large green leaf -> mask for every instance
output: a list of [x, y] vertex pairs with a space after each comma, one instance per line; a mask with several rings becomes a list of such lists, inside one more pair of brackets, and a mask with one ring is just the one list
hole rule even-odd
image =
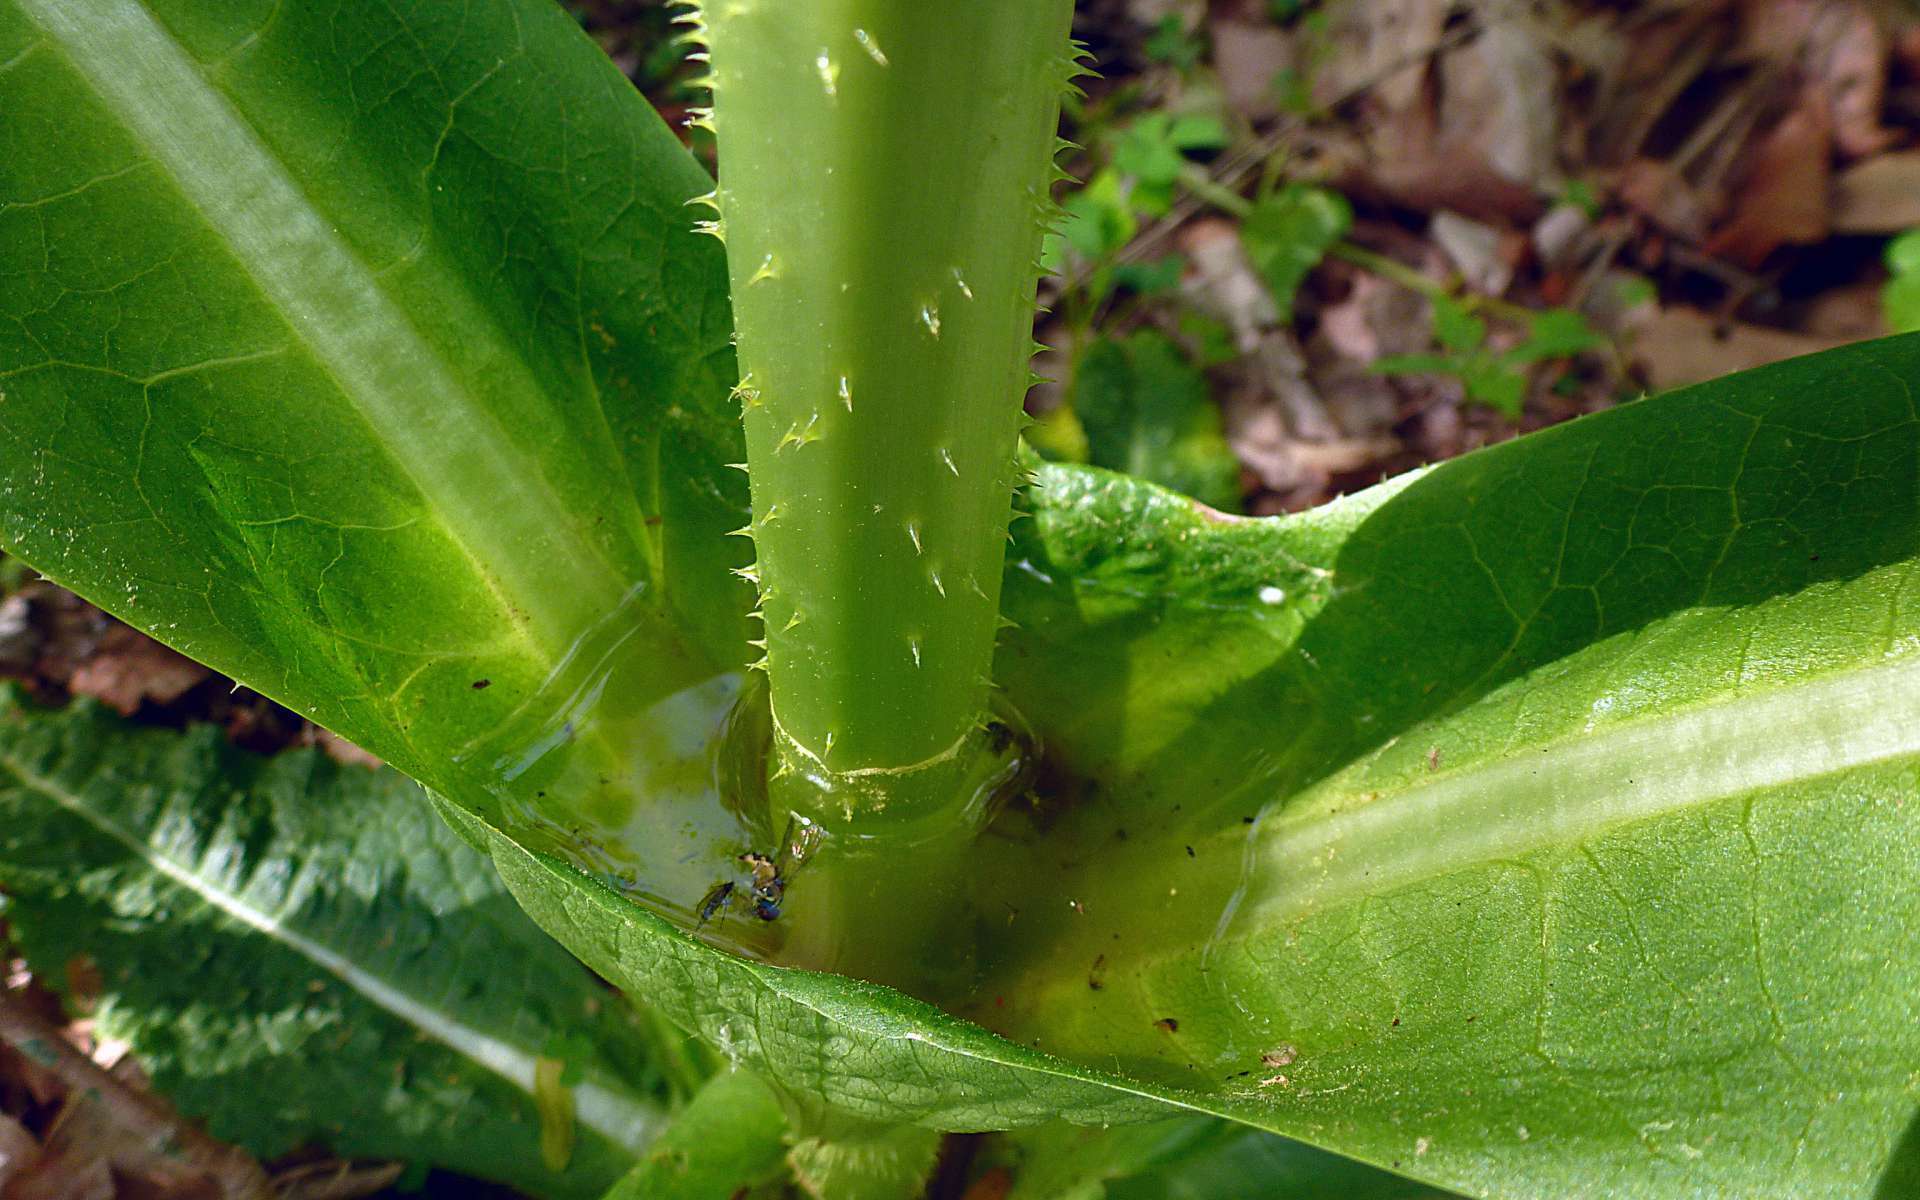
[[1220, 1120], [1188, 1116], [1142, 1125], [1091, 1128], [1054, 1124], [1004, 1135], [997, 1156], [1006, 1160], [1015, 1183], [1007, 1200], [1244, 1200], [1255, 1187], [1261, 1200], [1440, 1200], [1446, 1193], [1318, 1151], [1297, 1142]]
[[1097, 339], [1075, 365], [1069, 400], [1084, 429], [1091, 462], [1161, 484], [1222, 510], [1240, 510], [1240, 464], [1223, 436], [1220, 410], [1210, 396], [1206, 379], [1167, 337], [1153, 330], [1141, 330], [1119, 340]]
[[[570, 771], [575, 806], [619, 808], [641, 785], [617, 774], [617, 748], [541, 755], [558, 742], [616, 741], [619, 718], [740, 658], [747, 599], [724, 574], [745, 548], [719, 536], [742, 521], [745, 482], [719, 466], [738, 457], [736, 423], [721, 414], [733, 372], [720, 248], [694, 234], [686, 201], [710, 183], [657, 117], [563, 12], [544, 0], [501, 0], [477, 5], [169, 0], [0, 0], [0, 542], [38, 568], [192, 654], [475, 803], [496, 790], [528, 800]], [[582, 696], [613, 696], [585, 727]]]
[[1001, 675], [1079, 789], [1060, 798], [1050, 835], [982, 874], [983, 889], [1020, 916], [982, 957], [997, 964], [971, 1012], [1063, 1056], [1198, 1090], [1270, 1127], [1466, 1190], [1495, 1194], [1860, 1194], [1871, 1189], [1920, 1111], [1920, 886], [1920, 596], [1920, 425], [1907, 381], [1920, 376], [1920, 338], [1856, 346], [1619, 409], [1467, 457], [1289, 522], [1226, 521], [1124, 480], [1049, 469], [1035, 530], [1016, 551], [1009, 604], [1022, 623], [1001, 657]]
[[[417, 785], [392, 772], [343, 767], [311, 750], [264, 759], [226, 747], [217, 729], [136, 730], [93, 707], [35, 713], [0, 693], [0, 883], [14, 899], [7, 913], [15, 939], [45, 978], [58, 982], [77, 957], [93, 962], [99, 982], [98, 1031], [128, 1041], [157, 1086], [216, 1135], [269, 1158], [317, 1141], [344, 1155], [400, 1158], [511, 1183], [536, 1195], [591, 1196], [608, 1186], [668, 1124], [668, 1089], [645, 1030], [584, 969], [518, 911], [487, 864], [420, 804]], [[565, 1063], [574, 1109], [572, 1156], [561, 1171], [543, 1165], [535, 1079], [542, 1057]]]

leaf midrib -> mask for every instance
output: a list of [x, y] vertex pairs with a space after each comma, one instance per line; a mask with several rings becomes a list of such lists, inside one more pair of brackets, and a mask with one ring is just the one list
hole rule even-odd
[[1376, 794], [1351, 777], [1338, 777], [1287, 800], [1288, 810], [1249, 829], [1245, 885], [1223, 934], [1293, 921], [1316, 911], [1481, 863], [1514, 858], [1551, 845], [1579, 845], [1617, 827], [1745, 794], [1782, 788], [1920, 752], [1920, 656], [1909, 656], [1774, 687], [1762, 687], [1699, 705], [1620, 721]]
[[[583, 617], [617, 605], [629, 584], [598, 548], [579, 535], [577, 523], [536, 462], [466, 387], [250, 124], [206, 79], [168, 30], [137, 0], [103, 0], [80, 6], [61, 0], [19, 0], [25, 10], [195, 208], [418, 489], [436, 518], [510, 614], [524, 614], [547, 657], [562, 651]], [[539, 390], [523, 370], [499, 386], [525, 391]]]
[[[323, 945], [287, 927], [282, 918], [269, 914], [160, 853], [149, 841], [95, 809], [84, 797], [9, 755], [0, 752], [0, 765], [20, 786], [43, 797], [121, 845], [162, 878], [191, 893], [220, 912], [304, 958], [379, 1009], [436, 1040], [530, 1096], [534, 1094], [537, 1055], [467, 1025]], [[585, 1080], [573, 1087], [577, 1120], [613, 1143], [638, 1153], [662, 1131], [669, 1120], [664, 1110]]]

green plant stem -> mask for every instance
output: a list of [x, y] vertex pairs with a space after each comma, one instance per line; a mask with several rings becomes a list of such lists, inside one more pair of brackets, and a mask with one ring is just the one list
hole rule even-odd
[[1343, 240], [1329, 248], [1328, 254], [1430, 298], [1453, 300], [1471, 311], [1479, 311], [1525, 327], [1536, 314], [1522, 306], [1496, 298], [1472, 293], [1458, 293], [1446, 284], [1435, 280], [1394, 259]]
[[717, 229], [728, 247], [753, 500], [753, 524], [778, 770], [810, 778], [793, 804], [819, 820], [857, 826], [870, 817], [911, 821], [960, 801], [953, 789], [986, 706], [1022, 395], [1029, 382], [1030, 330], [1059, 99], [1068, 73], [1069, 0], [816, 0], [803, 4], [735, 0], [705, 6], [721, 157]]

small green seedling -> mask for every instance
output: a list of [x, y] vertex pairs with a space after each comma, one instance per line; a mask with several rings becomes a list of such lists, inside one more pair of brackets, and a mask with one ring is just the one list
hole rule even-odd
[[1501, 351], [1488, 348], [1488, 324], [1465, 304], [1448, 296], [1434, 297], [1434, 336], [1443, 353], [1385, 356], [1372, 364], [1375, 371], [1393, 375], [1436, 375], [1459, 379], [1469, 399], [1497, 410], [1511, 419], [1519, 419], [1529, 379], [1528, 368], [1540, 362], [1570, 357], [1606, 344], [1581, 315], [1566, 309], [1549, 309], [1528, 317], [1523, 341]]
[[1889, 329], [1895, 332], [1920, 331], [1920, 229], [1908, 231], [1891, 240], [1886, 247], [1884, 258], [1891, 277], [1883, 287], [1881, 294], [1882, 308]]

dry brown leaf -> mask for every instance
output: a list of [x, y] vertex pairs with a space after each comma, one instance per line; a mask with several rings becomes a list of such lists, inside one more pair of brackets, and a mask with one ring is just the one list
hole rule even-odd
[[1249, 121], [1264, 121], [1279, 113], [1279, 91], [1275, 84], [1281, 72], [1297, 67], [1293, 40], [1287, 32], [1267, 22], [1252, 22], [1226, 17], [1215, 17], [1211, 23], [1212, 62], [1228, 105]]
[[1836, 148], [1844, 158], [1857, 158], [1880, 152], [1898, 140], [1898, 132], [1881, 125], [1891, 47], [1886, 29], [1870, 5], [1851, 0], [1744, 0], [1740, 44], [1742, 50], [1795, 71], [1830, 113]]
[[1322, 309], [1318, 335], [1332, 356], [1368, 365], [1383, 355], [1407, 354], [1429, 350], [1431, 322], [1428, 302], [1418, 293], [1370, 274], [1355, 274], [1347, 299]]
[[1843, 157], [1856, 158], [1879, 153], [1899, 140], [1899, 133], [1881, 124], [1890, 51], [1884, 29], [1871, 11], [1859, 4], [1834, 7], [1824, 14], [1810, 54], [1809, 71], [1823, 91], [1832, 120], [1835, 144]]
[[1271, 293], [1248, 259], [1236, 225], [1223, 219], [1203, 218], [1189, 222], [1179, 230], [1178, 243], [1188, 258], [1188, 268], [1181, 281], [1182, 291], [1195, 307], [1223, 322], [1233, 332], [1238, 350], [1249, 354], [1260, 341], [1261, 332], [1278, 321], [1278, 312]]
[[209, 676], [209, 670], [125, 625], [115, 624], [101, 638], [95, 653], [82, 662], [67, 681], [67, 688], [76, 695], [93, 697], [124, 715], [133, 715], [147, 699], [164, 704], [176, 699]]
[[1524, 243], [1516, 244], [1505, 231], [1483, 223], [1472, 221], [1448, 210], [1435, 214], [1430, 226], [1430, 234], [1471, 290], [1488, 296], [1502, 296], [1513, 282], [1518, 250]]
[[41, 1149], [39, 1142], [24, 1127], [11, 1117], [0, 1113], [0, 1197], [6, 1194], [10, 1181], [29, 1171], [40, 1157]]
[[1734, 212], [1704, 247], [1710, 253], [1755, 269], [1782, 244], [1811, 244], [1829, 236], [1832, 128], [1824, 103], [1812, 93], [1765, 134], [1753, 150], [1744, 181], [1736, 192]]
[[1705, 240], [1712, 218], [1712, 203], [1665, 162], [1648, 158], [1637, 158], [1623, 167], [1615, 186], [1615, 193], [1626, 208], [1644, 217], [1660, 229], [1676, 237], [1695, 242]]
[[302, 1164], [277, 1172], [272, 1179], [276, 1200], [353, 1200], [382, 1191], [391, 1185], [405, 1172], [406, 1164], [402, 1162], [360, 1164], [336, 1159]]
[[1127, 0], [1126, 8], [1129, 18], [1142, 27], [1151, 29], [1170, 16], [1179, 21], [1183, 29], [1191, 30], [1197, 26], [1205, 0]]
[[1014, 1183], [1013, 1175], [1006, 1167], [996, 1166], [988, 1169], [967, 1188], [962, 1200], [1005, 1200], [1012, 1190]]
[[1393, 3], [1359, 3], [1334, 6], [1325, 65], [1314, 73], [1311, 86], [1316, 102], [1329, 105], [1357, 88], [1367, 87], [1367, 101], [1390, 115], [1426, 105], [1427, 62], [1410, 62], [1440, 42], [1451, 0], [1397, 0]]
[[1540, 190], [1549, 190], [1558, 178], [1556, 161], [1560, 111], [1557, 70], [1547, 48], [1529, 26], [1511, 21], [1489, 24], [1480, 35], [1440, 58], [1441, 98], [1438, 141], [1463, 150], [1472, 150], [1506, 180]]
[[1579, 260], [1590, 244], [1594, 223], [1586, 211], [1578, 205], [1563, 203], [1552, 208], [1537, 221], [1530, 232], [1529, 238], [1534, 252], [1543, 267], [1552, 272], [1570, 266]]
[[1618, 166], [1644, 154], [1649, 135], [1685, 91], [1701, 76], [1729, 40], [1735, 26], [1728, 19], [1729, 0], [1691, 0], [1666, 5], [1662, 11], [1635, 9], [1633, 27], [1618, 34], [1618, 54], [1610, 65], [1596, 67], [1596, 96], [1589, 140], [1595, 163]]
[[115, 1200], [114, 1180], [107, 1161], [101, 1156], [74, 1149], [62, 1151], [44, 1150], [32, 1167], [12, 1180], [0, 1194], [0, 1200]]
[[1694, 309], [1670, 308], [1656, 315], [1640, 327], [1632, 344], [1632, 357], [1644, 367], [1650, 387], [1654, 392], [1716, 378], [1723, 375], [1844, 344], [1853, 339], [1813, 336], [1753, 325], [1719, 325], [1707, 314]]
[[1434, 143], [1430, 135], [1410, 126], [1403, 131], [1388, 125], [1372, 145], [1372, 161], [1360, 171], [1338, 180], [1340, 189], [1418, 212], [1429, 213], [1449, 209], [1474, 220], [1512, 226], [1527, 225], [1545, 208], [1533, 190], [1505, 178], [1474, 150]]
[[[264, 1172], [251, 1156], [214, 1139], [184, 1120], [157, 1096], [136, 1089], [83, 1054], [63, 1037], [58, 1027], [32, 1010], [16, 994], [0, 992], [0, 1042], [14, 1048], [33, 1045], [38, 1064], [64, 1085], [67, 1100], [47, 1138], [47, 1156], [31, 1180], [19, 1180], [2, 1200], [13, 1200], [22, 1186], [42, 1186], [36, 1182], [49, 1168], [49, 1159], [61, 1163], [75, 1157], [148, 1181], [164, 1197], [210, 1196], [210, 1200], [267, 1200], [270, 1190]], [[67, 1172], [66, 1185], [91, 1188], [92, 1174]], [[68, 1192], [35, 1191], [32, 1196], [46, 1200]], [[213, 1185], [210, 1194], [198, 1180]]]
[[1874, 155], [1840, 173], [1833, 186], [1832, 226], [1835, 232], [1851, 234], [1891, 235], [1920, 225], [1920, 150]]
[[1880, 283], [1870, 280], [1823, 290], [1809, 301], [1795, 324], [1798, 331], [1812, 336], [1850, 340], [1863, 340], [1889, 334]]
[[1341, 360], [1316, 367], [1311, 376], [1313, 386], [1343, 435], [1358, 440], [1384, 439], [1399, 419], [1400, 399], [1392, 381], [1356, 362]]
[[329, 757], [342, 764], [371, 769], [378, 769], [384, 764], [380, 758], [330, 731], [311, 725], [313, 742]]

